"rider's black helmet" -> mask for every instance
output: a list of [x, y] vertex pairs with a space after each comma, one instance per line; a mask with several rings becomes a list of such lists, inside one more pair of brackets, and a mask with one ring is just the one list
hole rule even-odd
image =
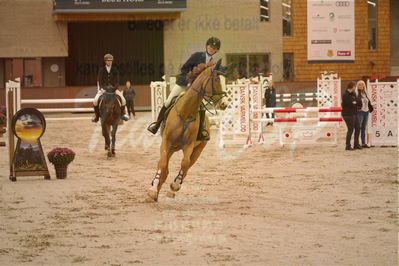
[[207, 40], [206, 45], [206, 46], [210, 45], [218, 50], [220, 49], [221, 45], [221, 44], [220, 40], [216, 37], [211, 37]]

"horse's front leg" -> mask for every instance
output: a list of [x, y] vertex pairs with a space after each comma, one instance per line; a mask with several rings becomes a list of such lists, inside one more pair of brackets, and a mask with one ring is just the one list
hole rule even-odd
[[112, 143], [111, 148], [111, 153], [113, 157], [115, 156], [115, 152], [116, 138], [116, 134], [119, 122], [119, 119], [117, 119], [117, 121], [113, 123], [111, 134], [112, 140], [111, 145]]
[[173, 153], [167, 146], [164, 142], [162, 142], [161, 149], [160, 159], [158, 162], [157, 171], [149, 189], [148, 188], [148, 193], [149, 197], [155, 201], [157, 201], [159, 193], [159, 192], [169, 173], [169, 169], [168, 166], [170, 158]]
[[107, 156], [110, 157], [110, 126], [106, 125], [102, 125], [102, 132], [105, 142], [105, 150], [109, 151], [108, 152]]
[[174, 197], [174, 192], [180, 190], [182, 184], [184, 179], [187, 174], [189, 169], [192, 165], [191, 160], [194, 149], [195, 141], [194, 142], [183, 149], [183, 158], [181, 162], [181, 167], [178, 174], [174, 180], [171, 184], [170, 187], [173, 192], [171, 193], [168, 194], [169, 196]]

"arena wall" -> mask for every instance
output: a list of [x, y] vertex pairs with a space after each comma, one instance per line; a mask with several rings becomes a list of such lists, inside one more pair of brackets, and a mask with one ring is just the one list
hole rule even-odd
[[[308, 64], [307, 59], [307, 1], [303, 0], [292, 0], [293, 30], [293, 35], [290, 37], [283, 37], [283, 53], [294, 53], [294, 81], [311, 81], [316, 79], [321, 71], [332, 71], [339, 72], [340, 77], [344, 80], [356, 80], [368, 75], [382, 74], [387, 76], [390, 75], [390, 1], [384, 0], [378, 2], [377, 26], [378, 30], [378, 39], [377, 50], [373, 51], [368, 51], [367, 1], [363, 0], [355, 0], [355, 63], [336, 63]], [[371, 61], [375, 61], [375, 65], [371, 65]]]
[[193, 1], [189, 0], [187, 3], [187, 9], [181, 14], [181, 18], [174, 21], [169, 21], [165, 23], [164, 38], [164, 59], [167, 75], [173, 75], [178, 73], [180, 67], [193, 52], [205, 50], [205, 41], [211, 36], [216, 36], [221, 39], [222, 44], [220, 52], [224, 62], [226, 62], [225, 53], [236, 54], [247, 54], [266, 53], [270, 54], [270, 64], [275, 80], [281, 80], [282, 76], [282, 43], [281, 0], [270, 1], [271, 18], [269, 22], [260, 22], [260, 9], [258, 0], [218, 0], [220, 1], [209, 0]]
[[1, 28], [0, 33], [0, 58], [58, 57], [68, 57], [68, 48], [67, 23], [54, 22], [52, 15], [53, 0], [37, 0], [33, 1], [19, 0], [0, 0], [0, 7]]

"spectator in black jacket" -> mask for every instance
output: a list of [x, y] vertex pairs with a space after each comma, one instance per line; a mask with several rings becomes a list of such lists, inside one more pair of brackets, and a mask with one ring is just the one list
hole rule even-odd
[[[265, 104], [267, 108], [272, 108], [276, 107], [276, 90], [274, 86], [273, 81], [270, 81], [268, 85], [268, 87], [265, 91]], [[275, 118], [275, 114], [273, 113], [271, 113], [271, 118]], [[267, 125], [273, 125], [273, 122], [268, 122]], [[269, 113], [266, 113], [266, 117], [269, 118]]]
[[351, 81], [348, 85], [347, 88], [342, 97], [342, 116], [348, 128], [346, 136], [346, 150], [354, 150], [351, 146], [351, 140], [353, 132], [355, 129], [354, 149], [362, 149], [359, 143], [360, 126], [357, 117], [358, 109], [362, 107], [362, 103], [358, 101], [358, 98], [355, 92], [356, 86], [355, 82]]
[[[150, 124], [147, 129], [152, 133], [156, 134], [163, 120], [165, 112], [171, 103], [172, 99], [187, 89], [187, 83], [186, 76], [193, 68], [202, 63], [206, 64], [210, 62], [218, 51], [220, 49], [221, 43], [219, 39], [215, 37], [212, 37], [207, 40], [206, 45], [206, 51], [193, 53], [190, 57], [181, 68], [181, 72], [177, 78], [176, 84], [172, 90], [160, 111], [158, 115], [157, 121]], [[200, 110], [200, 127], [199, 132], [202, 132], [201, 140], [209, 140], [209, 133], [204, 128], [205, 114], [205, 110]]]

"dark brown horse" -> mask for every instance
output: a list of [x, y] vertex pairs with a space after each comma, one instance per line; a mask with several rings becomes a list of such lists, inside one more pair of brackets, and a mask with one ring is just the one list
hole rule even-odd
[[[102, 131], [105, 141], [105, 150], [107, 150], [107, 158], [114, 157], [115, 155], [115, 150], [116, 134], [121, 115], [121, 110], [119, 100], [116, 95], [115, 89], [111, 88], [105, 88], [106, 92], [101, 96], [99, 108], [100, 112], [100, 119], [101, 123]], [[110, 138], [110, 137], [112, 137], [112, 143]], [[112, 131], [110, 130], [112, 126]]]
[[[168, 196], [174, 197], [176, 191], [180, 189], [183, 181], [186, 176], [189, 169], [196, 161], [207, 144], [207, 141], [199, 141], [197, 138], [199, 127], [199, 109], [203, 99], [205, 99], [214, 103], [218, 103], [222, 98], [224, 93], [221, 86], [219, 75], [222, 74], [221, 59], [216, 64], [212, 61], [209, 65], [202, 64], [198, 66], [188, 75], [194, 81], [190, 86], [183, 96], [179, 98], [174, 106], [171, 110], [164, 125], [161, 129], [162, 141], [160, 149], [160, 160], [159, 160], [156, 174], [151, 186], [148, 190], [148, 194], [151, 199], [157, 201], [159, 192], [169, 173], [168, 165], [171, 157], [174, 152], [181, 150], [183, 151], [183, 157], [180, 170], [170, 187], [172, 191], [168, 193]], [[221, 102], [220, 106], [223, 110], [227, 106], [225, 102]], [[206, 128], [209, 133], [209, 121], [206, 116]]]

